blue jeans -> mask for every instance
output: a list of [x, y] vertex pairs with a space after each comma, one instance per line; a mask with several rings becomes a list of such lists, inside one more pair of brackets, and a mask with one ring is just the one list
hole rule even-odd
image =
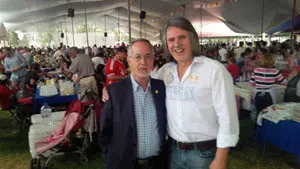
[[203, 151], [202, 151], [198, 149], [190, 150], [184, 150], [178, 149], [174, 142], [173, 142], [169, 144], [170, 158], [170, 169], [208, 169], [211, 163], [215, 156], [216, 151], [216, 147], [209, 150]]

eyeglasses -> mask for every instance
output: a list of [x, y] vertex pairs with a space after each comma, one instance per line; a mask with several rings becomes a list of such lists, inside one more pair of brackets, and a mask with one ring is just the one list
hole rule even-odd
[[154, 57], [151, 55], [137, 55], [135, 56], [131, 56], [131, 58], [132, 58], [136, 61], [140, 61], [142, 58], [146, 60], [147, 61], [149, 61], [153, 59]]

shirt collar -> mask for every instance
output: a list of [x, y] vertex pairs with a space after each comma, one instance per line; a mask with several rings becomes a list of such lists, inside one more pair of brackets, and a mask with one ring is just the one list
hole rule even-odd
[[[131, 73], [130, 76], [131, 81], [133, 89], [134, 93], [135, 92], [139, 89], [137, 88], [141, 88], [142, 90], [142, 88], [135, 80], [132, 75]], [[150, 87], [150, 81], [149, 79], [148, 86], [146, 92], [149, 91]]]
[[203, 63], [204, 60], [203, 60], [205, 56], [194, 56], [193, 58], [193, 62], [191, 63]]
[[[195, 63], [202, 63], [205, 61], [203, 60], [205, 56], [194, 56], [193, 59], [192, 63], [191, 64], [191, 65]], [[169, 66], [176, 67], [177, 64], [175, 63], [173, 64], [172, 64]]]

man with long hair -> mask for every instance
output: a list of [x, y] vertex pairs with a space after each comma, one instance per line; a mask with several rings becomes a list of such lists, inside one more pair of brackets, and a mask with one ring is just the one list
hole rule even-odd
[[170, 151], [170, 169], [177, 169], [187, 168], [192, 169], [225, 169], [228, 157], [229, 147], [233, 147], [237, 144], [239, 137], [239, 126], [232, 79], [225, 67], [220, 63], [204, 56], [196, 57], [199, 41], [197, 33], [191, 23], [187, 19], [180, 17], [169, 20], [161, 32], [163, 45], [173, 61], [163, 66], [157, 73], [157, 77], [165, 82], [166, 88], [167, 126]]

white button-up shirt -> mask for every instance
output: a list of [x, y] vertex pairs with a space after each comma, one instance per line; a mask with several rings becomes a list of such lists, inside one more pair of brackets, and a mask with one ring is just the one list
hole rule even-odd
[[222, 148], [235, 146], [237, 144], [239, 137], [239, 124], [233, 86], [233, 82], [231, 76], [223, 65], [216, 61], [203, 56], [194, 58], [192, 63], [184, 74], [181, 81], [179, 81], [177, 69], [177, 65], [174, 63], [169, 63], [163, 66], [157, 73], [156, 78], [163, 80], [166, 86], [166, 99], [167, 115], [168, 125], [167, 123], [168, 134], [174, 139], [180, 142], [197, 142], [217, 139], [217, 147]]

